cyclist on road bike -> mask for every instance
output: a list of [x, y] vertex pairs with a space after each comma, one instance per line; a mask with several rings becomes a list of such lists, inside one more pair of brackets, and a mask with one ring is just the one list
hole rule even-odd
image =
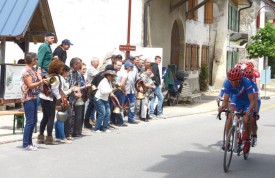
[[[230, 112], [226, 125], [226, 135], [228, 135], [228, 133], [232, 125], [233, 116], [233, 112], [236, 111], [240, 112], [243, 106], [245, 114], [243, 118], [243, 120], [245, 128], [245, 132], [247, 136], [246, 139], [244, 147], [244, 152], [247, 152], [250, 146], [250, 137], [249, 139], [250, 131], [251, 127], [248, 121], [248, 117], [251, 116], [251, 112], [254, 108], [255, 103], [254, 99], [254, 95], [252, 85], [250, 81], [247, 78], [243, 77], [242, 71], [240, 68], [236, 67], [237, 68], [233, 68], [228, 72], [226, 81], [224, 87], [224, 100], [222, 104], [222, 106], [220, 106], [218, 110], [219, 112], [223, 110], [224, 109], [228, 109], [228, 107]], [[230, 104], [230, 109], [229, 106], [228, 106], [229, 96], [231, 92], [233, 95], [232, 100]]]
[[256, 122], [259, 118], [259, 112], [261, 104], [261, 100], [259, 96], [259, 93], [257, 85], [254, 81], [254, 75], [252, 71], [250, 70], [246, 70], [243, 72], [243, 76], [250, 80], [253, 88], [255, 103], [255, 107], [253, 112], [253, 116], [252, 127], [252, 144], [251, 142], [252, 147], [255, 147], [257, 143], [257, 129], [258, 131], [257, 122]]
[[253, 72], [254, 80], [253, 78], [254, 81], [257, 85], [258, 89], [260, 89], [260, 73], [256, 68], [255, 70], [253, 62], [249, 61], [247, 62], [246, 63], [246, 69], [252, 71]]

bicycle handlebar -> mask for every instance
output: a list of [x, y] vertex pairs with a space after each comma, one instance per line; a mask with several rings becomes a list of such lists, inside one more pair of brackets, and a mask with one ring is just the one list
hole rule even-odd
[[217, 114], [217, 119], [221, 120], [221, 113], [225, 112], [226, 113], [230, 113], [230, 111], [226, 109], [227, 110], [223, 110]]

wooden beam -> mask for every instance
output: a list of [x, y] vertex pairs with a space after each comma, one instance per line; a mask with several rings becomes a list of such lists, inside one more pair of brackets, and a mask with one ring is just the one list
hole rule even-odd
[[186, 16], [187, 18], [189, 14], [195, 11], [207, 3], [209, 0], [205, 0], [193, 8], [191, 9], [187, 12], [186, 11]]
[[187, 2], [189, 0], [180, 0], [180, 1], [175, 4], [176, 5], [170, 6], [170, 12], [171, 12], [176, 9], [180, 6]]
[[1, 40], [0, 47], [0, 64], [3, 63], [5, 63], [5, 56], [6, 42], [6, 38], [2, 38]]

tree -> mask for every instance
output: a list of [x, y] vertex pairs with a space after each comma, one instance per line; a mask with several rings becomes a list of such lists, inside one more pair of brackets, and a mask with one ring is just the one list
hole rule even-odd
[[209, 75], [208, 70], [208, 66], [205, 64], [204, 63], [201, 67], [201, 70], [199, 75], [200, 91], [207, 91], [208, 87]]
[[266, 23], [264, 28], [260, 28], [255, 36], [251, 36], [251, 38], [253, 42], [248, 45], [247, 50], [249, 54], [249, 58], [258, 57], [275, 57], [275, 31], [274, 27], [272, 23]]

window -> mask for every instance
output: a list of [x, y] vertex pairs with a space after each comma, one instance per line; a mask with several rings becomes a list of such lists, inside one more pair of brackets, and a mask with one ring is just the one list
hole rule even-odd
[[209, 62], [208, 64], [209, 60], [209, 46], [205, 45], [202, 45], [201, 58], [201, 65], [209, 65]]
[[[197, 4], [197, 0], [188, 0], [188, 13], [191, 9], [195, 8]], [[189, 13], [188, 14], [188, 15], [187, 19], [192, 20], [190, 19], [197, 20], [198, 16], [197, 14], [197, 10], [193, 11]]]
[[226, 66], [227, 72], [232, 68], [234, 67], [238, 60], [238, 52], [236, 51], [227, 51], [227, 68]]
[[185, 71], [189, 71], [190, 69], [191, 55], [191, 44], [186, 44], [186, 48], [185, 61]]
[[199, 68], [199, 56], [200, 46], [196, 44], [186, 44], [186, 48], [185, 65], [185, 71], [194, 70], [198, 70]]
[[212, 24], [213, 22], [213, 0], [207, 0], [209, 1], [205, 4], [204, 17], [204, 23], [207, 24]]
[[228, 29], [229, 29], [233, 31], [237, 31], [238, 29], [238, 10], [236, 6], [235, 6], [231, 3], [229, 3], [228, 8]]

